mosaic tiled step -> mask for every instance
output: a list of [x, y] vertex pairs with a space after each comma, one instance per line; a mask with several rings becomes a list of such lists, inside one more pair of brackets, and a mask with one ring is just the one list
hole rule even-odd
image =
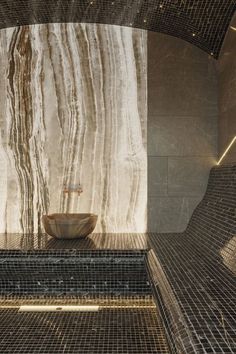
[[14, 256], [2, 256], [0, 264], [0, 295], [3, 296], [60, 296], [87, 296], [100, 295], [125, 296], [146, 295], [151, 293], [150, 286], [145, 269], [144, 256], [139, 252], [135, 253], [119, 252], [80, 252], [78, 251], [73, 254], [69, 253], [54, 254], [45, 252], [26, 256], [24, 252]]

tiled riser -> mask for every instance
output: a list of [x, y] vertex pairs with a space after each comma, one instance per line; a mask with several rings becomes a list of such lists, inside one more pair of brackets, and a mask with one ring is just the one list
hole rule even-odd
[[151, 294], [150, 287], [145, 269], [143, 257], [133, 257], [128, 258], [120, 257], [91, 257], [90, 259], [81, 257], [65, 257], [49, 256], [48, 258], [32, 257], [27, 258], [23, 256], [14, 259], [14, 257], [2, 259], [0, 267], [0, 292], [1, 296], [12, 296], [16, 295], [31, 296], [43, 295], [48, 296], [89, 296], [101, 295], [124, 296], [146, 295]]
[[55, 279], [51, 280], [29, 281], [21, 281], [17, 280], [1, 281], [0, 284], [2, 290], [0, 294], [1, 296], [5, 295], [10, 296], [27, 296], [57, 296], [87, 296], [88, 298], [96, 296], [135, 296], [139, 295], [141, 296], [150, 294], [150, 290], [146, 279], [134, 281], [130, 279], [126, 281], [122, 279], [116, 279], [115, 281], [111, 282], [106, 279], [101, 280], [93, 279], [89, 281], [81, 281], [81, 279], [75, 279], [71, 281], [67, 279]]

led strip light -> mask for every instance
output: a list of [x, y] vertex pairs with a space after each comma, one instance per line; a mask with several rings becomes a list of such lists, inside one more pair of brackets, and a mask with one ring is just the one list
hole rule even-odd
[[101, 305], [103, 306], [95, 305], [42, 305], [36, 305], [6, 306], [0, 306], [0, 309], [18, 309], [18, 312], [98, 312], [99, 310], [106, 309], [120, 309], [129, 308], [127, 309], [134, 308], [151, 308], [156, 309], [156, 305], [146, 304], [148, 305]]
[[220, 164], [224, 158], [231, 148], [236, 140], [236, 136], [234, 136], [234, 137], [227, 148], [226, 149], [225, 151], [217, 163], [217, 165], [221, 165]]
[[99, 306], [91, 305], [90, 306], [84, 305], [73, 305], [52, 306], [48, 305], [44, 306], [40, 305], [24, 305], [19, 307], [19, 312], [95, 312], [99, 311]]

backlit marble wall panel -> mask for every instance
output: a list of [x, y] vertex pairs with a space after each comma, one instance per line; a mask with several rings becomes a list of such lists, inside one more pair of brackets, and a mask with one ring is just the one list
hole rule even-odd
[[[111, 232], [142, 232], [146, 230], [147, 184], [146, 130], [147, 118], [147, 104], [146, 81], [147, 56], [146, 51], [147, 42], [145, 31], [115, 26], [87, 24], [50, 24], [1, 30], [0, 35], [1, 60], [0, 105], [1, 134], [0, 149], [0, 232], [37, 232], [41, 227], [41, 217], [43, 213], [64, 212], [94, 212], [100, 216], [96, 231]], [[84, 191], [79, 199], [76, 193], [69, 195], [63, 193], [63, 185], [74, 185], [81, 182]]]

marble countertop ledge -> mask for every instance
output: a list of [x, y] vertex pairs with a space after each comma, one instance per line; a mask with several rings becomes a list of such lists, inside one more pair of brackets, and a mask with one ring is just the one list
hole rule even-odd
[[89, 250], [149, 250], [148, 234], [140, 233], [114, 233], [116, 234], [95, 233], [83, 239], [71, 240], [61, 240], [53, 238], [45, 234], [14, 234], [0, 234], [0, 251], [4, 251], [19, 250], [24, 251], [31, 250], [35, 251], [40, 250]]

